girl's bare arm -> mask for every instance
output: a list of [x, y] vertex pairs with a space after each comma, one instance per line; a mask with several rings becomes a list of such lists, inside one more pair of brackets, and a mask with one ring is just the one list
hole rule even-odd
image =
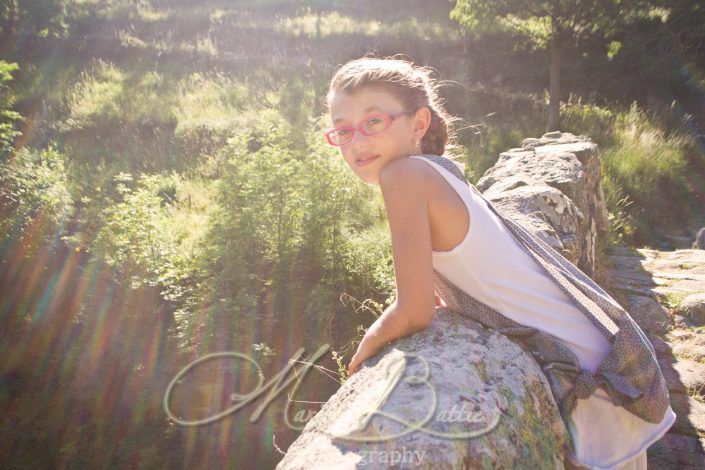
[[428, 213], [427, 168], [426, 164], [412, 159], [402, 158], [388, 163], [382, 170], [379, 180], [387, 211], [392, 237], [392, 247], [397, 289], [397, 299], [383, 313], [368, 330], [351, 362], [350, 370], [354, 371], [363, 360], [373, 355], [382, 347], [392, 341], [425, 329], [435, 315], [435, 299], [432, 272], [432, 248]]

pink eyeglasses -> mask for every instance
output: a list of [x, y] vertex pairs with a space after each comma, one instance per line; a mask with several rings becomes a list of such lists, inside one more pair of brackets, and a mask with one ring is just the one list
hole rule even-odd
[[396, 113], [379, 113], [373, 114], [367, 117], [357, 126], [343, 126], [329, 130], [325, 134], [329, 144], [335, 146], [342, 146], [351, 142], [353, 138], [355, 131], [360, 131], [363, 135], [370, 136], [377, 134], [387, 129], [398, 116], [412, 113], [416, 110], [411, 111], [403, 111]]

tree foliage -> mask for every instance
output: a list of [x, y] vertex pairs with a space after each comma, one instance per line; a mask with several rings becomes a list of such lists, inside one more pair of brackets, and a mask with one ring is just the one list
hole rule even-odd
[[700, 60], [705, 60], [705, 3], [698, 0], [664, 0], [666, 14], [665, 29], [666, 51], [670, 54], [685, 54]]
[[9, 89], [7, 84], [12, 78], [12, 72], [19, 68], [17, 63], [9, 63], [0, 59], [0, 161], [8, 155], [12, 148], [12, 144], [16, 136], [22, 134], [15, 128], [15, 123], [21, 119], [21, 115], [12, 109], [14, 98]]
[[3, 53], [8, 53], [14, 45], [17, 38], [21, 38], [24, 45], [35, 41], [40, 38], [46, 38], [55, 39], [63, 36], [67, 31], [67, 14], [69, 7], [73, 5], [74, 0], [4, 0], [0, 5], [0, 37], [2, 41], [0, 47]]
[[641, 21], [661, 21], [660, 16], [663, 12], [657, 8], [660, 2], [653, 2], [645, 0], [526, 0], [522, 1], [508, 0], [458, 0], [450, 15], [466, 31], [481, 32], [493, 27], [516, 33], [530, 49], [541, 50], [548, 50], [550, 56], [549, 109], [547, 131], [560, 130], [559, 105], [561, 99], [560, 76], [563, 54], [569, 47], [580, 48], [586, 40], [599, 36], [606, 40], [612, 41], [606, 53], [614, 55], [619, 49], [618, 36], [623, 36], [630, 26]]

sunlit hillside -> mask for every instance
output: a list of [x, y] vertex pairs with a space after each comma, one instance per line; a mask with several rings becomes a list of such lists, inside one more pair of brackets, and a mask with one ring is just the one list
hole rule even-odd
[[[487, 28], [470, 33], [449, 16], [455, 2], [444, 0], [332, 1], [162, 0], [12, 0], [1, 9], [0, 130], [5, 138], [0, 155], [0, 349], [3, 359], [0, 369], [0, 459], [14, 468], [185, 467], [272, 468], [297, 434], [283, 419], [288, 393], [280, 393], [255, 422], [249, 420], [264, 397], [212, 424], [180, 427], [166, 414], [162, 401], [172, 378], [191, 362], [213, 352], [240, 351], [256, 361], [269, 381], [301, 346], [310, 354], [325, 343], [331, 345], [291, 401], [290, 420], [301, 410], [317, 410], [345, 378], [345, 367], [364, 329], [393, 301], [395, 288], [388, 224], [380, 191], [359, 181], [322, 135], [329, 123], [324, 100], [330, 78], [340, 64], [366, 54], [399, 55], [436, 69], [448, 112], [459, 117], [457, 154], [473, 183], [497, 160], [499, 153], [546, 132], [549, 69], [546, 51], [529, 45], [507, 30]], [[657, 41], [650, 44], [652, 22], [623, 32], [619, 51], [597, 38], [567, 49], [562, 71], [561, 131], [590, 136], [602, 149], [604, 186], [613, 223], [609, 239], [646, 247], [669, 243], [665, 236], [705, 213], [705, 71], [701, 49], [670, 50]], [[232, 357], [204, 363], [175, 389], [170, 407], [185, 420], [200, 420], [232, 406], [231, 395], [254, 389], [258, 378], [253, 364]]]

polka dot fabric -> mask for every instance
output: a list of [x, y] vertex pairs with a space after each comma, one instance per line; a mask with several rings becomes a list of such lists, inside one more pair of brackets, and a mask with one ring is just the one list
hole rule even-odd
[[[484, 200], [526, 252], [532, 256], [568, 297], [602, 333], [611, 344], [611, 349], [594, 374], [582, 368], [575, 354], [552, 335], [539, 329], [519, 324], [466, 293], [434, 269], [433, 275], [435, 288], [449, 308], [505, 335], [528, 350], [540, 364], [548, 380], [564, 421], [568, 422], [577, 400], [588, 398], [599, 386], [605, 389], [614, 405], [623, 407], [630, 412], [651, 423], [660, 423], [670, 404], [667, 386], [658, 364], [653, 347], [644, 333], [625, 310], [588, 276], [539, 237], [529, 231], [496, 208], [466, 179], [460, 168], [447, 157], [429, 154], [420, 156], [437, 163], [467, 184]], [[568, 389], [558, 377], [566, 378], [572, 386]]]

